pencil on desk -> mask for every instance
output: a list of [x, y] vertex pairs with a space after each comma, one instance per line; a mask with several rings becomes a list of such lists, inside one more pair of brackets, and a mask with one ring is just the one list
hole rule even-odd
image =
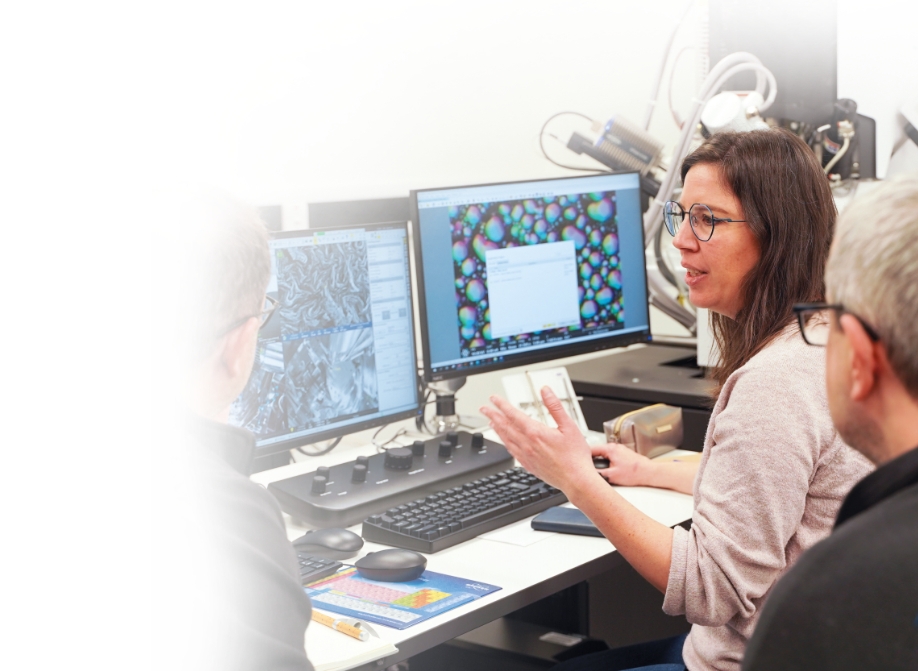
[[326, 614], [315, 610], [312, 611], [312, 620], [362, 641], [368, 640], [369, 635], [367, 632], [340, 620], [337, 620]]

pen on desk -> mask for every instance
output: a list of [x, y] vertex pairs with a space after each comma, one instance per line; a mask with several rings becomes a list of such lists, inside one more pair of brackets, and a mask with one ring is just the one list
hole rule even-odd
[[314, 610], [312, 612], [312, 620], [362, 641], [366, 641], [369, 637], [368, 632], [350, 624], [340, 619], [336, 619], [324, 613]]

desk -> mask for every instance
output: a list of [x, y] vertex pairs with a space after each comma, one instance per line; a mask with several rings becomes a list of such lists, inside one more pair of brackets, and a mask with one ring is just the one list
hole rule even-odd
[[[530, 518], [509, 525], [523, 527], [522, 532], [541, 537], [535, 544], [521, 546], [480, 537], [427, 556], [429, 570], [499, 585], [501, 590], [404, 630], [396, 630], [374, 624], [375, 629], [398, 649], [398, 653], [360, 668], [375, 669], [394, 664], [468, 632], [542, 598], [614, 568], [618, 560], [613, 547], [606, 539], [540, 532], [529, 529]], [[654, 519], [670, 527], [680, 524], [692, 517], [692, 496], [670, 491], [640, 487], [617, 489], [627, 500]], [[264, 485], [273, 481], [312, 471], [318, 466], [338, 464], [372, 452], [373, 448], [357, 446], [254, 475], [253, 480]], [[294, 540], [308, 530], [285, 515], [289, 537]], [[358, 556], [386, 547], [367, 542]], [[359, 534], [360, 524], [350, 528]], [[492, 432], [485, 437], [496, 439]], [[307, 632], [307, 653], [310, 637]], [[319, 626], [313, 622], [309, 629]]]

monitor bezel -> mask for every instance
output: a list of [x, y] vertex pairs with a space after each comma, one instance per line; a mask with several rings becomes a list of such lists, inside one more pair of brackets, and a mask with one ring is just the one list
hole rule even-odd
[[[255, 458], [281, 453], [299, 447], [341, 437], [364, 430], [386, 425], [393, 422], [420, 416], [423, 409], [423, 387], [420, 376], [415, 372], [416, 404], [413, 408], [384, 416], [360, 421], [344, 426], [317, 432], [308, 436], [300, 436], [262, 446], [258, 444], [257, 435], [254, 454]], [[409, 309], [412, 321], [411, 327], [412, 349], [415, 362], [417, 361], [417, 346], [414, 319], [415, 315], [412, 307], [414, 299], [412, 290], [411, 273], [413, 262], [411, 256], [411, 233], [408, 221], [391, 221], [371, 224], [337, 225], [271, 233], [270, 240], [301, 237], [305, 235], [322, 231], [339, 232], [343, 230], [354, 229], [372, 230], [397, 227], [405, 230], [406, 236], [408, 271], [408, 291]]]
[[[414, 252], [415, 278], [417, 283], [418, 313], [423, 367], [422, 376], [426, 383], [459, 378], [505, 369], [635, 344], [651, 342], [649, 302], [649, 286], [647, 272], [646, 253], [643, 262], [645, 285], [645, 299], [648, 303], [648, 323], [646, 329], [619, 335], [612, 335], [607, 339], [574, 342], [545, 350], [515, 352], [503, 361], [495, 361], [460, 369], [432, 372], [427, 315], [426, 286], [424, 279], [424, 265], [421, 228], [419, 218], [418, 194], [433, 191], [443, 191], [505, 185], [512, 185], [547, 181], [560, 182], [599, 176], [621, 177], [627, 175], [635, 175], [640, 179], [639, 171], [615, 172], [563, 177], [553, 177], [418, 189], [410, 191], [409, 200], [410, 225]], [[643, 220], [640, 227], [641, 249], [647, 250]], [[640, 195], [640, 184], [635, 188]], [[545, 352], [551, 352], [551, 356], [546, 356]]]

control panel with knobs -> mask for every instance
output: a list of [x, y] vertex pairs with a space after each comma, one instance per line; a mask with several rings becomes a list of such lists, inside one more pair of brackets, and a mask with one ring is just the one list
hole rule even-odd
[[390, 448], [384, 453], [361, 457], [338, 465], [319, 467], [313, 472], [271, 483], [267, 488], [280, 503], [282, 509], [293, 517], [310, 525], [324, 527], [338, 526], [345, 527], [364, 520], [370, 515], [434, 492], [502, 471], [512, 466], [513, 458], [502, 445], [485, 439], [481, 433], [451, 432], [423, 441], [415, 441], [411, 446]]

